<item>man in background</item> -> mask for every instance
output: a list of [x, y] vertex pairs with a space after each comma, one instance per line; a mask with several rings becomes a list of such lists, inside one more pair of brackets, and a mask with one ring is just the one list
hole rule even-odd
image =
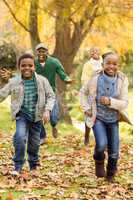
[[[37, 58], [35, 60], [36, 72], [41, 75], [47, 78], [55, 94], [56, 94], [56, 75], [57, 75], [66, 83], [71, 83], [72, 81], [67, 74], [66, 74], [62, 65], [58, 59], [53, 57], [48, 54], [48, 48], [45, 44], [41, 43], [39, 43], [36, 47], [36, 54]], [[50, 115], [50, 123], [52, 127], [52, 134], [54, 138], [57, 138], [58, 134], [57, 125], [59, 118], [59, 107], [57, 98], [56, 97], [55, 103]], [[46, 136], [46, 132], [44, 126], [42, 126], [42, 129], [40, 137], [41, 137], [41, 144], [43, 144], [45, 140]]]

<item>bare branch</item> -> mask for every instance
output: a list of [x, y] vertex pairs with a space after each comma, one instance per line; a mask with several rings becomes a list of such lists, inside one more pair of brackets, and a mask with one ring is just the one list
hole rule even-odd
[[56, 15], [52, 13], [54, 12], [50, 11], [49, 11], [47, 7], [44, 7], [38, 6], [38, 10], [39, 9], [43, 11], [54, 18], [56, 18]]
[[75, 30], [73, 34], [73, 40], [74, 40], [76, 32], [81, 35], [79, 36], [84, 38], [88, 32], [89, 32], [92, 25], [97, 16], [97, 13], [99, 0], [96, 0], [92, 2], [92, 10], [90, 14], [89, 11], [90, 10], [88, 6], [84, 12], [84, 15], [80, 21], [76, 23]]
[[18, 19], [10, 6], [6, 0], [3, 0], [4, 3], [8, 9], [10, 13], [17, 23], [23, 28], [24, 28], [25, 31], [30, 32], [30, 30]]
[[[58, 17], [56, 16], [57, 15], [52, 12], [54, 11], [47, 10], [49, 9], [45, 6], [41, 7], [42, 6], [38, 6], [38, 8], [48, 14], [54, 18]], [[72, 17], [79, 11], [77, 10], [80, 10], [83, 5], [82, 2], [78, 7], [78, 8], [73, 11], [68, 18], [71, 22]], [[61, 6], [61, 2], [60, 4], [56, 5], [57, 6], [61, 9], [65, 9], [65, 7], [66, 9], [65, 4], [62, 4]], [[74, 4], [74, 1], [73, 2]]]
[[83, 5], [84, 4], [80, 4], [77, 9], [74, 10], [71, 14], [70, 18], [75, 15], [75, 12], [76, 14], [78, 10], [80, 10]]
[[99, 5], [99, 0], [95, 0], [94, 2], [93, 0], [93, 8], [90, 14], [87, 8], [84, 14], [84, 21], [82, 25], [82, 27], [84, 27], [82, 34], [83, 37], [85, 37], [90, 30], [94, 22], [98, 15], [97, 16], [98, 7], [99, 9], [98, 3]]

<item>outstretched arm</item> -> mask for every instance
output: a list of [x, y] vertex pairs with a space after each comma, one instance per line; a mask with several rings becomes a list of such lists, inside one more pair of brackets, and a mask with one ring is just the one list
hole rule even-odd
[[56, 60], [56, 73], [58, 74], [61, 79], [62, 80], [67, 83], [71, 83], [72, 82], [71, 78], [67, 75], [64, 69], [62, 64], [61, 64], [59, 60]]
[[5, 98], [6, 100], [6, 96], [7, 98], [9, 94], [10, 96], [11, 91], [11, 87], [10, 83], [11, 82], [7, 83], [4, 87], [0, 89], [0, 102], [2, 102]]

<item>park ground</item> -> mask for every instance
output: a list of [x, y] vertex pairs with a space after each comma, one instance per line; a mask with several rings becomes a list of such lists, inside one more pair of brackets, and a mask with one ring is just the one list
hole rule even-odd
[[[15, 127], [14, 123], [10, 119], [8, 102], [6, 101], [0, 105], [0, 181], [0, 199], [3, 200], [133, 200], [133, 128], [124, 123], [120, 127], [120, 136], [121, 146], [119, 164], [118, 169], [119, 169], [114, 183], [108, 183], [104, 178], [100, 179], [97, 179], [94, 174], [94, 165], [93, 156], [94, 140], [93, 135], [91, 132], [90, 142], [87, 148], [83, 143], [83, 131], [80, 127], [80, 122], [78, 122], [72, 126], [64, 123], [59, 123], [59, 137], [56, 139], [52, 138], [51, 129], [48, 124], [47, 128], [48, 132], [47, 143], [40, 147], [40, 166], [38, 169], [36, 176], [30, 174], [27, 161], [25, 164], [22, 175], [18, 178], [12, 176], [10, 172], [13, 170], [13, 164], [12, 159], [13, 153], [12, 138]], [[132, 97], [132, 93], [130, 93], [131, 102], [129, 107], [130, 115], [133, 118]]]

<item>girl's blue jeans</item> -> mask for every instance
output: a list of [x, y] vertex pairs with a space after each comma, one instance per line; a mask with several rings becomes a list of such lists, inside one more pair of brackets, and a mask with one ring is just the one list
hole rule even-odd
[[[13, 138], [13, 142], [15, 150], [15, 154], [13, 159], [15, 164], [15, 170], [20, 171], [21, 171], [23, 165], [25, 160], [25, 153], [26, 149], [27, 149], [28, 159], [29, 165], [31, 170], [35, 168], [36, 168], [39, 158], [38, 156], [40, 143], [41, 121], [36, 122], [32, 122], [27, 119], [24, 115], [19, 115], [16, 119], [16, 131]], [[26, 147], [27, 145], [27, 148]]]
[[107, 123], [102, 121], [98, 119], [96, 119], [96, 121], [93, 127], [94, 137], [95, 135], [96, 146], [95, 144], [94, 158], [95, 160], [99, 160], [100, 161], [104, 159], [104, 152], [106, 149], [107, 147], [108, 154], [108, 158], [111, 159], [115, 159], [117, 160], [119, 156], [119, 126], [118, 122], [112, 123]]

